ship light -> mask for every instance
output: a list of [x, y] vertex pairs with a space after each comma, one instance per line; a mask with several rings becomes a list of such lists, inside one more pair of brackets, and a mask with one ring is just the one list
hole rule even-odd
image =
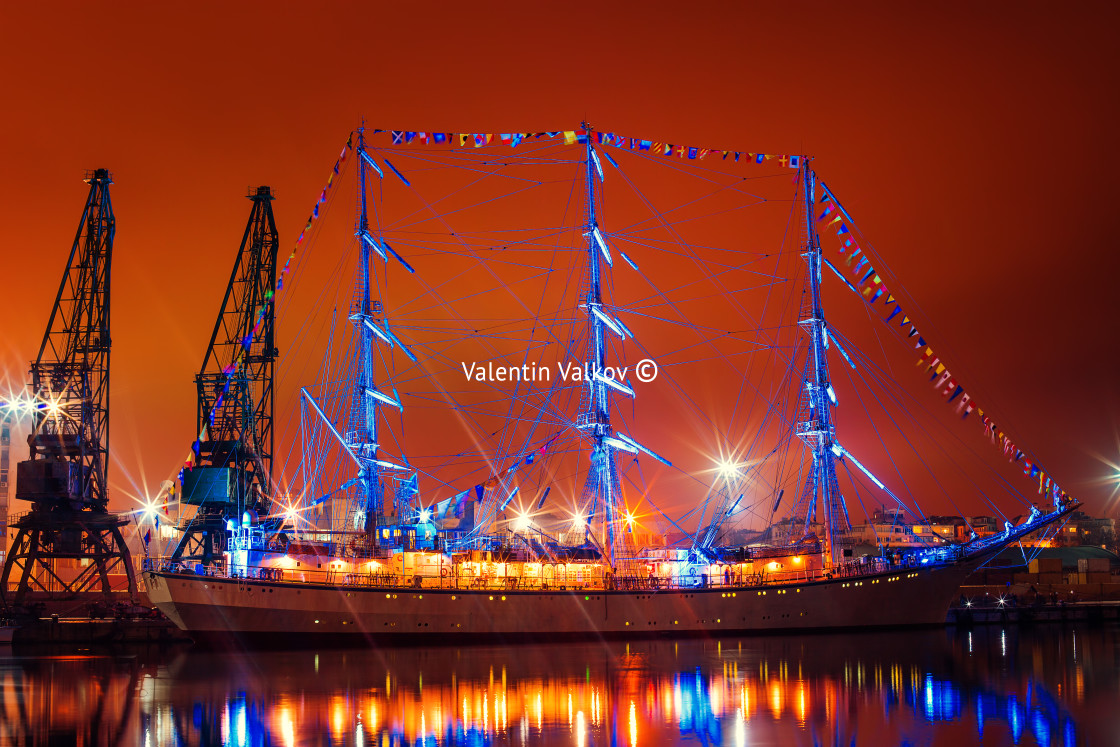
[[801, 564], [802, 560], [803, 559], [799, 556], [794, 556], [792, 561], [796, 564]]
[[142, 510], [142, 517], [144, 520], [151, 521], [158, 513], [158, 508], [156, 503], [151, 499], [147, 499]]
[[523, 531], [528, 530], [531, 526], [531, 520], [525, 513], [521, 513], [513, 522], [513, 527], [515, 531]]
[[424, 509], [419, 512], [419, 522], [424, 523], [428, 522], [431, 517], [431, 511], [428, 509]]
[[718, 465], [718, 473], [726, 480], [730, 480], [738, 475], [738, 465], [728, 460], [721, 460]]

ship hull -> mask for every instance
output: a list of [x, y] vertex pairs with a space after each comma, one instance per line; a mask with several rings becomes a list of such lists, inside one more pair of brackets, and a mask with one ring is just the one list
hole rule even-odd
[[757, 587], [675, 589], [654, 591], [566, 590], [480, 590], [322, 585], [214, 577], [152, 571], [145, 572], [149, 597], [174, 623], [197, 639], [240, 639], [245, 643], [272, 641], [296, 644], [304, 640], [359, 638], [382, 641], [424, 639], [436, 642], [464, 639], [549, 640], [603, 637], [709, 635], [752, 632], [936, 625], [945, 623], [947, 610], [973, 564], [957, 564], [806, 583]]

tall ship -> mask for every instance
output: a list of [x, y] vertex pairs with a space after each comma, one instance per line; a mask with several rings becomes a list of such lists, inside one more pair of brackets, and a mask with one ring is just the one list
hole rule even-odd
[[[175, 538], [144, 560], [143, 578], [151, 601], [181, 628], [200, 638], [278, 639], [535, 638], [672, 635], [940, 624], [967, 575], [1009, 545], [1054, 531], [1078, 504], [986, 415], [926, 343], [851, 218], [804, 157], [693, 148], [601, 132], [586, 124], [568, 132], [476, 134], [357, 130], [351, 133], [287, 262], [277, 270], [278, 240], [269, 187], [251, 193], [252, 210], [197, 382], [198, 437], [171, 493]], [[950, 447], [926, 450], [916, 441], [946, 419], [888, 381], [891, 363], [878, 364], [826, 317], [822, 285], [835, 274], [835, 289], [911, 347], [956, 421], [978, 422], [1030, 488], [1022, 494], [994, 467], [986, 474], [1022, 511], [988, 532], [962, 518], [957, 532], [899, 544], [919, 524], [929, 525], [891, 452], [896, 446], [922, 469], [942, 466]], [[281, 443], [292, 445], [289, 458], [274, 470], [274, 402], [285, 391], [273, 368], [300, 371], [322, 360], [315, 386], [297, 381]], [[277, 342], [277, 306], [309, 282], [319, 295], [294, 312], [304, 318], [282, 357]], [[838, 429], [838, 401], [866, 381], [887, 392], [873, 399], [854, 393], [850, 418], [881, 412], [894, 428]], [[345, 271], [319, 282], [303, 260], [314, 246], [349, 245]], [[357, 183], [353, 231], [329, 227], [326, 218], [345, 172]], [[950, 501], [992, 500], [992, 489], [933, 477], [926, 481]], [[856, 532], [848, 506], [853, 499], [889, 522]]]

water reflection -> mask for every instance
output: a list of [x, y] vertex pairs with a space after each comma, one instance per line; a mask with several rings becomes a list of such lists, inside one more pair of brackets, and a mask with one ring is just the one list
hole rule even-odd
[[116, 655], [0, 657], [0, 743], [192, 745], [471, 745], [512, 744], [639, 745], [690, 742], [707, 745], [967, 743], [1065, 745], [1111, 740], [1120, 726], [1120, 628], [1039, 627], [954, 633], [942, 631], [570, 645], [224, 654], [193, 650]]

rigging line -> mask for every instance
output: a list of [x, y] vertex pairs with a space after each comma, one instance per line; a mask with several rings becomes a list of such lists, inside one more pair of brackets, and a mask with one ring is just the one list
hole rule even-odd
[[[743, 381], [746, 381], [747, 379], [747, 377], [744, 377]], [[740, 387], [740, 395], [738, 396], [741, 396], [741, 384]], [[771, 397], [771, 401], [773, 402], [773, 400]]]
[[[672, 385], [678, 389], [683, 397], [689, 402], [708, 424], [714, 427], [716, 426], [715, 422], [705, 415], [703, 411], [691, 397], [677, 383], [671, 375], [668, 378]], [[730, 366], [730, 361], [727, 355], [717, 349], [717, 353], [716, 357], [724, 362], [729, 364], [730, 368], [735, 371], [734, 366]], [[770, 401], [770, 398], [766, 398], [753, 382], [749, 384], [758, 396]], [[645, 353], [649, 354], [651, 352], [641, 344], [635, 341], [639, 348]], [[749, 381], [744, 377], [743, 382]], [[716, 428], [717, 432], [722, 429]], [[725, 438], [727, 434], [723, 434]]]
[[[408, 300], [400, 306], [404, 311], [402, 318], [409, 319], [408, 314], [415, 314], [445, 307], [455, 303], [461, 303], [470, 299], [487, 295], [499, 291], [495, 288], [487, 288], [449, 300], [445, 300], [442, 306], [433, 302], [431, 305], [419, 307], [410, 311], [406, 310], [414, 302], [421, 301], [419, 295]], [[550, 270], [519, 279], [506, 286], [506, 290], [519, 285], [550, 276], [553, 272]], [[464, 272], [454, 277], [434, 285], [429, 285], [434, 291], [454, 283], [454, 282], [468, 273]]]
[[[665, 303], [657, 303], [657, 299], [653, 297], [628, 302], [625, 306], [615, 307], [621, 310], [637, 313], [639, 309], [654, 309], [664, 307]], [[786, 285], [786, 281], [774, 283], [766, 283], [756, 286], [744, 287], [732, 292], [743, 293], [771, 289]], [[683, 304], [715, 298], [723, 298], [725, 294], [714, 293], [698, 296], [693, 296], [676, 300], [677, 303]], [[773, 330], [796, 327], [796, 323], [786, 323], [766, 326], [759, 325], [758, 330]], [[746, 329], [730, 331], [736, 334], [742, 334], [753, 330]], [[696, 283], [687, 283], [671, 290], [678, 290]]]
[[[547, 296], [548, 286], [551, 279], [551, 271], [545, 274], [545, 281], [533, 319], [539, 321], [545, 301]], [[572, 179], [573, 187], [569, 189], [569, 197], [561, 216], [561, 223], [565, 224], [570, 210], [571, 210], [574, 193], [574, 179]], [[543, 407], [538, 413], [532, 427], [526, 437], [531, 439], [531, 437], [544, 414]], [[551, 254], [551, 260], [550, 267], [555, 268], [556, 260], [556, 254]], [[528, 361], [529, 350], [527, 347], [522, 361]], [[550, 387], [550, 393], [555, 390], [554, 385]], [[536, 327], [535, 324], [531, 332], [535, 332]], [[513, 403], [511, 399], [511, 411]]]
[[[1013, 495], [1017, 493], [1009, 482], [991, 467], [966, 443], [952, 430], [942, 424], [925, 405], [913, 395], [896, 385], [895, 389], [901, 394], [907, 396], [915, 405], [923, 410], [934, 422], [938, 422], [942, 429], [976, 457], [982, 465], [985, 465], [1005, 490]], [[900, 431], [904, 440], [921, 462], [950, 503], [956, 508], [955, 502], [921, 454], [908, 438]], [[891, 382], [877, 368], [869, 358], [853, 345], [851, 349], [855, 349], [860, 357], [860, 361], [867, 371], [875, 375], [880, 383]], [[974, 484], [956, 461], [951, 458], [940, 442], [935, 440], [936, 447], [948, 460], [965, 479]], [[1006, 519], [1006, 517], [998, 507], [985, 493], [981, 493], [989, 507]], [[897, 396], [884, 384], [882, 389], [903, 412], [906, 411], [897, 400]], [[845, 340], [845, 345], [850, 345], [850, 341]]]
[[[418, 189], [414, 187], [407, 188], [432, 212], [434, 218], [448, 229], [449, 233], [454, 234], [444, 216], [435, 211]], [[470, 247], [460, 242], [474, 258], [488, 273], [499, 286], [504, 288], [506, 284], [493, 271]], [[417, 278], [424, 288], [446, 304], [446, 300], [423, 278]], [[511, 297], [527, 312], [532, 312], [520, 299], [516, 294], [510, 293]], [[573, 177], [573, 185], [575, 180]]]
[[[577, 261], [575, 250], [569, 256], [568, 272], [562, 288], [562, 297], [567, 298], [574, 283], [582, 282], [576, 280], [577, 276], [582, 277], [582, 262]], [[572, 209], [572, 205], [575, 198], [578, 176], [573, 176], [567, 200], [563, 212], [563, 217], [567, 217]], [[567, 326], [569, 341], [575, 345], [581, 337], [576, 332], [578, 323], [574, 315]], [[548, 335], [553, 337], [570, 359], [578, 360], [578, 354], [565, 343], [556, 338], [549, 327]], [[544, 302], [545, 294], [541, 294], [541, 306]], [[585, 331], [580, 327], [579, 332], [586, 335]], [[556, 255], [552, 255], [555, 262]], [[540, 306], [538, 306], [538, 319]], [[564, 307], [564, 311], [570, 307]]]
[[[329, 367], [330, 353], [333, 347], [333, 341], [335, 326], [334, 322], [337, 316], [337, 307], [332, 310], [332, 323], [329, 328], [330, 332], [326, 349], [326, 358], [327, 364], [323, 368]], [[301, 435], [304, 431], [303, 419], [305, 408], [302, 398], [300, 398], [300, 427]], [[297, 445], [289, 439], [289, 448], [287, 457], [284, 464], [291, 459], [293, 453]], [[290, 420], [290, 415], [283, 424], [282, 433], [286, 439], [289, 429], [288, 420]], [[281, 469], [281, 474], [284, 475], [284, 467], [282, 464]], [[301, 467], [306, 460], [307, 459], [301, 459]], [[300, 444], [304, 443], [301, 437]]]
[[[777, 285], [782, 285], [789, 282], [789, 278], [757, 270], [749, 269], [744, 265], [735, 265], [711, 262], [702, 258], [691, 251], [687, 253], [675, 252], [661, 252], [665, 254], [689, 258], [712, 267], [720, 268], [716, 271], [712, 271], [712, 277], [721, 277], [733, 274], [744, 274], [765, 279], [771, 282], [761, 282], [757, 285], [741, 288], [728, 293], [740, 292]], [[671, 290], [680, 290], [693, 285], [700, 285], [703, 280], [693, 279], [676, 286]], [[765, 255], [752, 261], [761, 261], [767, 258]]]
[[[791, 201], [778, 253], [774, 258], [774, 272], [777, 273], [785, 247], [789, 239], [790, 226], [795, 219], [797, 201], [795, 189], [794, 199]], [[757, 330], [760, 336], [763, 330], [761, 320], [767, 316], [775, 288], [772, 284], [767, 289]], [[743, 394], [743, 386], [741, 382], [735, 405], [732, 411], [731, 423], [733, 424], [738, 413], [739, 403]], [[768, 421], [776, 406], [776, 398], [769, 399], [770, 405], [764, 418]], [[777, 357], [780, 361], [780, 355], [772, 350], [766, 361], [766, 365], [772, 365]], [[749, 360], [743, 377], [744, 381], [750, 378], [753, 360]], [[753, 400], [746, 416], [748, 423], [752, 417], [757, 400]], [[787, 365], [787, 373], [792, 365], [793, 357], [791, 356]], [[777, 334], [775, 330], [773, 339], [776, 343]], [[761, 437], [761, 430], [756, 436], [756, 440]], [[807, 216], [807, 220], [812, 216]]]
[[[726, 354], [721, 359], [714, 356], [677, 361], [659, 364], [659, 369], [679, 366], [692, 365], [705, 362], [719, 360], [727, 361], [732, 358], [747, 355], [752, 355], [768, 351], [770, 347], [762, 347], [752, 350], [747, 350]], [[704, 343], [696, 343], [695, 345], [687, 346], [673, 351], [669, 355], [682, 352], [690, 348]]]
[[[568, 321], [577, 315], [576, 306], [558, 307], [550, 314], [539, 316], [513, 317], [490, 316], [464, 317], [464, 321], [483, 325], [471, 329], [487, 330], [505, 328], [518, 324], [536, 326], [536, 324], [548, 321]], [[441, 331], [447, 329], [438, 323], [445, 321], [442, 317], [422, 317], [417, 315], [423, 312], [435, 310], [441, 307], [433, 306], [415, 310], [399, 318], [393, 327], [408, 330]], [[471, 294], [463, 298], [471, 298], [475, 294]], [[554, 274], [546, 273], [541, 277]]]
[[[653, 283], [649, 277], [639, 270], [638, 272], [646, 281], [651, 287], [658, 291], [659, 294], [665, 297], [658, 287]], [[666, 299], [670, 306], [676, 310], [681, 316], [683, 318], [688, 319], [678, 308], [677, 310], [674, 302], [666, 297]], [[635, 344], [645, 353], [651, 352], [635, 339], [634, 339]], [[713, 345], [712, 345], [713, 349], [717, 356], [723, 358], [722, 352]], [[699, 410], [695, 402], [689, 398], [689, 402], [698, 410]], [[671, 383], [679, 389], [681, 388], [670, 377]], [[709, 340], [708, 344], [713, 344]], [[714, 425], [710, 420], [709, 420], [710, 424]], [[729, 362], [724, 358], [725, 362]]]
[[[414, 151], [395, 150], [387, 147], [369, 146], [369, 150], [375, 152], [384, 159], [384, 154], [392, 154], [395, 159], [407, 159], [420, 162], [411, 164], [407, 169], [410, 174], [419, 174], [428, 175], [451, 171], [458, 173], [478, 172], [489, 175], [496, 174], [507, 180], [535, 184], [547, 184], [550, 182], [513, 176], [508, 173], [502, 173], [502, 168], [531, 166], [542, 167], [567, 165], [574, 162], [561, 159], [546, 159], [519, 161], [474, 161], [478, 166], [462, 165], [450, 165], [447, 159], [441, 160], [432, 154], [422, 155]], [[489, 171], [484, 167], [492, 167]]]
[[[550, 150], [562, 150], [568, 147], [563, 141], [556, 138], [542, 139], [538, 136], [546, 133], [528, 133], [529, 137], [524, 138], [519, 146], [522, 150], [518, 151], [503, 141], [487, 143], [481, 146], [465, 143], [457, 145], [453, 142], [422, 144], [427, 152], [442, 153], [468, 160], [476, 160], [493, 158], [493, 154], [498, 154], [499, 147], [503, 148], [502, 152], [511, 159], [529, 159], [529, 155], [521, 155], [521, 153], [532, 154], [535, 158], [538, 152]], [[453, 135], [464, 134], [470, 141], [475, 133], [450, 133]], [[390, 130], [379, 129], [375, 132], [384, 133], [393, 132]], [[445, 144], [444, 148], [434, 147]], [[410, 143], [409, 147], [417, 147]]]
[[[709, 271], [713, 277], [722, 277], [730, 275], [747, 275], [768, 281], [726, 292], [735, 293], [775, 285], [781, 285], [789, 282], [789, 278], [775, 275], [765, 272], [748, 268], [745, 264], [735, 265], [724, 263], [711, 262], [698, 256], [695, 252], [674, 252], [652, 249], [660, 254], [689, 259], [715, 269]], [[681, 289], [693, 285], [698, 285], [709, 278], [688, 280], [673, 289]], [[615, 242], [614, 246], [629, 246], [624, 242]], [[635, 245], [644, 249], [649, 247], [635, 241]], [[763, 256], [750, 262], [765, 260], [767, 256]]]
[[[873, 514], [867, 511], [867, 508], [858, 489], [858, 481], [862, 479], [853, 474], [846, 459], [840, 459], [843, 465], [852, 489], [856, 496], [867, 523], [872, 527], [872, 531], [878, 545], [879, 536], [873, 520]], [[900, 499], [888, 493], [888, 497], [892, 498], [897, 506], [904, 512], [909, 509]], [[899, 526], [897, 518], [892, 526]], [[867, 490], [870, 495], [872, 490], [869, 486]], [[886, 505], [881, 501], [879, 501], [880, 506]], [[923, 520], [929, 522], [923, 515]]]
[[[282, 390], [286, 383], [293, 375], [297, 381], [307, 380], [306, 370], [312, 359], [311, 356], [297, 355], [302, 343], [297, 343], [290, 354], [285, 356], [285, 360], [290, 359], [302, 360], [302, 366], [298, 371], [282, 365], [277, 384], [277, 389]], [[321, 307], [316, 303], [316, 310], [312, 318], [318, 317], [320, 308], [331, 308], [330, 326], [328, 328], [328, 342], [326, 354], [327, 365], [321, 359], [318, 380], [322, 381], [325, 377], [325, 372], [329, 370], [330, 351], [333, 347], [334, 327], [337, 314], [337, 309], [341, 294], [341, 285], [335, 287], [335, 296], [333, 304], [326, 304]], [[288, 439], [292, 426], [292, 418], [290, 411], [281, 422], [281, 433], [284, 439]], [[323, 330], [324, 319], [319, 328]], [[295, 339], [301, 339], [303, 334]]]
[[[543, 184], [537, 184], [514, 191], [486, 199], [479, 202], [460, 207], [441, 214], [449, 217], [475, 210], [489, 204], [511, 199], [516, 196], [543, 186]], [[422, 216], [423, 208], [418, 208], [410, 215], [401, 217], [386, 225], [386, 230], [392, 232], [427, 223], [429, 219]], [[464, 191], [484, 181], [484, 177], [458, 191]], [[447, 200], [446, 197], [435, 201], [434, 206]], [[415, 189], [410, 185], [407, 189]], [[409, 221], [415, 215], [415, 220]]]
[[[878, 254], [873, 245], [862, 232], [844, 209], [828, 186], [821, 184], [848, 221], [849, 230], [857, 235], [860, 248], [874, 260], [874, 266], [887, 268], [886, 274], [897, 277], [884, 257]], [[943, 337], [940, 331], [932, 321], [923, 322], [923, 328], [933, 328], [938, 338], [943, 340], [938, 344], [941, 349], [948, 349], [953, 358], [960, 360], [954, 348], [947, 341], [950, 337]], [[910, 295], [899, 281], [891, 284], [895, 287], [902, 287], [908, 308], [916, 308], [921, 316], [928, 320], [931, 319], [914, 297]], [[1006, 423], [1012, 420], [1001, 410], [989, 410], [999, 415], [999, 420]], [[984, 389], [970, 386], [971, 391], [980, 391], [983, 400], [990, 402]], [[895, 297], [903, 297], [903, 293], [897, 293]], [[1017, 427], [1012, 429], [1021, 432]], [[1031, 454], [1032, 460], [1035, 455]]]
[[[978, 462], [986, 466], [988, 470], [1004, 490], [1011, 495], [1016, 495], [1020, 493], [1009, 480], [991, 467], [984, 458], [965, 442], [956, 431], [941, 423], [925, 403], [882, 374], [869, 358], [864, 357], [863, 365], [865, 365], [870, 373], [874, 373], [881, 382], [895, 383], [895, 388], [900, 394], [904, 395], [918, 407], [937, 422], [945, 433], [953, 438], [977, 458]], [[895, 404], [905, 413], [905, 409], [895, 398]], [[998, 512], [998, 508], [988, 499], [989, 505]], [[946, 497], [952, 502], [951, 496], [946, 493]], [[884, 385], [884, 390], [890, 392]], [[890, 395], [894, 399], [897, 395]]]
[[[686, 401], [693, 407], [694, 412], [698, 414], [704, 422], [710, 426], [726, 440], [728, 440], [727, 435], [698, 405], [676, 381], [671, 375], [665, 376], [670, 384], [682, 397]], [[697, 477], [689, 473], [685, 473], [682, 468], [674, 466], [670, 468], [679, 472], [697, 483], [705, 485], [710, 489], [710, 485], [701, 480]], [[639, 342], [635, 339], [634, 342], [643, 352], [648, 354], [650, 352]], [[752, 383], [752, 387], [761, 397], [761, 394]]]
[[[422, 285], [426, 286], [428, 292], [433, 294], [438, 298], [440, 294], [433, 289], [422, 277], [420, 281]], [[456, 412], [456, 415], [465, 426], [467, 423], [463, 421], [462, 413]], [[474, 433], [476, 429], [472, 428], [468, 428], [468, 433]], [[448, 398], [449, 403], [455, 404], [454, 399], [449, 397]], [[456, 312], [455, 316], [459, 317], [461, 323], [463, 321], [462, 317]], [[492, 271], [490, 275], [493, 275]], [[516, 299], [516, 296], [513, 297]], [[521, 305], [524, 306], [524, 304]]]
[[[656, 159], [652, 153], [641, 151], [626, 151], [637, 157], [688, 175], [699, 181], [720, 184], [719, 180], [704, 175], [704, 172], [726, 177], [733, 176], [727, 172], [703, 167], [697, 164], [659, 156]], [[738, 183], [764, 180], [790, 176], [788, 170], [784, 172], [763, 175], [736, 177]], [[735, 189], [735, 191], [751, 196], [758, 196], [745, 190]], [[725, 185], [729, 190], [733, 185]]]
[[[523, 139], [520, 152], [512, 148], [506, 149], [499, 153], [499, 146], [504, 146], [504, 143], [492, 143], [481, 146], [463, 144], [458, 146], [453, 143], [449, 143], [449, 147], [444, 149], [428, 148], [431, 152], [448, 154], [447, 156], [466, 161], [487, 161], [503, 154], [511, 160], [521, 160], [530, 161], [534, 159], [545, 159], [538, 153], [551, 150], [564, 150], [568, 147], [563, 142], [554, 139], [546, 140], [535, 139], [531, 142]], [[570, 160], [566, 158], [561, 160]]]
[[[455, 232], [459, 237], [467, 237], [476, 236], [481, 240], [493, 234], [540, 232], [544, 235], [558, 235], [570, 232], [574, 230], [572, 226], [564, 225], [551, 226], [543, 225], [542, 226], [493, 228], [473, 230], [469, 228]], [[446, 237], [447, 233], [440, 231], [426, 231], [397, 229], [395, 233], [423, 238], [429, 236], [433, 242], [437, 237]], [[558, 180], [556, 184], [562, 183]]]
[[[536, 179], [524, 179], [512, 176], [506, 169], [514, 167], [513, 163], [485, 164], [493, 167], [487, 170], [477, 169], [481, 176], [436, 200], [431, 206], [433, 208], [459, 194], [468, 190], [493, 177], [504, 179], [527, 182], [528, 184], [509, 193], [452, 211], [449, 215], [464, 210], [469, 210], [499, 199], [507, 199], [522, 192], [552, 184], [562, 184], [567, 180], [558, 180], [547, 182]], [[420, 214], [423, 210], [419, 209], [398, 219], [400, 226], [415, 225], [417, 223], [407, 223], [411, 218]], [[455, 173], [475, 171], [475, 169], [459, 167], [447, 167], [454, 168]], [[556, 166], [566, 166], [577, 162], [560, 162]], [[417, 222], [427, 222], [421, 219]], [[380, 149], [375, 149], [380, 153]]]
[[[660, 220], [664, 229], [676, 237], [682, 249], [687, 248], [687, 243], [665, 220], [661, 213], [655, 209], [650, 199], [634, 184], [625, 171], [618, 168], [618, 172], [632, 191], [647, 207], [653, 214], [655, 218]], [[722, 284], [709, 273], [703, 263], [698, 261], [693, 257], [693, 262], [709, 279], [714, 286], [727, 293], [732, 307], [743, 317], [753, 322], [755, 321], [747, 311], [736, 302], [734, 298]], [[638, 271], [649, 282], [649, 277]]]
[[[454, 404], [458, 415], [472, 414], [479, 414], [493, 417], [494, 413], [490, 411], [483, 411], [474, 413], [472, 406], [466, 405], [456, 402], [453, 396], [456, 390], [451, 390], [441, 386], [437, 390], [438, 395], [444, 398], [445, 402], [449, 401]], [[492, 382], [487, 381], [489, 388], [494, 390], [496, 394], [501, 395], [493, 402], [499, 402], [506, 401], [508, 395], [503, 388], [501, 389]], [[541, 407], [537, 408], [541, 417], [548, 412], [546, 405]], [[444, 357], [437, 353], [437, 358]], [[408, 396], [415, 396], [411, 391]]]
[[[467, 451], [445, 457], [442, 462], [438, 462], [432, 469], [444, 469], [456, 466], [469, 467], [473, 464], [478, 465], [459, 473], [452, 479], [457, 482], [472, 481], [476, 478], [469, 477], [476, 474], [489, 476], [493, 474], [490, 467], [485, 458], [472, 457]], [[488, 438], [495, 435], [500, 431], [496, 431], [487, 435]], [[457, 461], [460, 457], [466, 460], [461, 463]], [[451, 488], [451, 483], [443, 483]]]
[[[665, 363], [659, 364], [659, 368], [670, 368], [674, 366], [695, 365], [693, 364], [722, 360], [727, 361], [735, 357], [746, 355], [753, 355], [768, 351], [769, 347], [761, 347], [748, 351], [740, 351], [737, 353], [727, 353], [723, 359], [713, 355], [703, 358], [691, 358], [687, 361], [674, 361], [670, 363]], [[680, 353], [692, 346], [689, 346], [677, 349], [672, 353]], [[775, 398], [766, 398], [767, 402]]]
[[[546, 286], [545, 290], [541, 295], [541, 300], [535, 313], [536, 321], [539, 321], [539, 317], [541, 310], [540, 306], [544, 304], [544, 299], [547, 294], [547, 284], [550, 273], [546, 273]], [[530, 429], [529, 439], [536, 426], [547, 411], [543, 408], [539, 408], [534, 424], [534, 428]], [[517, 400], [517, 394], [510, 401], [510, 409], [507, 413], [507, 421], [510, 417], [514, 404]], [[570, 189], [568, 207], [565, 208], [565, 216], [570, 206], [572, 192]], [[523, 360], [528, 360], [529, 349], [525, 349]], [[509, 451], [508, 447], [504, 448], [499, 444], [499, 451]], [[555, 385], [550, 385], [550, 391], [552, 390]], [[555, 262], [555, 255], [553, 255], [553, 262]], [[534, 323], [533, 329], [536, 329], [536, 324]], [[513, 437], [511, 432], [511, 438]]]
[[408, 235], [398, 238], [398, 232], [391, 232], [385, 235], [394, 237], [394, 243], [403, 243], [408, 246], [417, 248], [410, 255], [417, 258], [440, 257], [467, 257], [471, 255], [456, 251], [454, 247], [464, 244], [471, 246], [476, 254], [483, 252], [491, 253], [486, 261], [518, 267], [522, 266], [540, 269], [544, 266], [519, 259], [515, 260], [512, 256], [523, 257], [530, 255], [559, 253], [566, 250], [556, 245], [553, 240], [557, 237], [569, 232], [565, 232], [524, 238], [513, 241], [499, 237], [476, 241], [439, 241], [428, 238], [418, 238]]
[[879, 326], [872, 321], [880, 319], [877, 313], [873, 313], [870, 304], [865, 301], [861, 292], [860, 297], [862, 304], [864, 313], [869, 322], [869, 327], [876, 340], [883, 358], [888, 374], [893, 377], [894, 373], [890, 363], [890, 359], [881, 340]]
[[[320, 293], [312, 303], [312, 312], [304, 317], [296, 333], [293, 337], [293, 347], [283, 358], [294, 360], [302, 359], [303, 365], [296, 380], [305, 380], [303, 373], [310, 362], [310, 358], [306, 358], [299, 353], [308, 337], [307, 331], [315, 321], [319, 322], [319, 332], [312, 336], [316, 338], [322, 333], [324, 318], [322, 311], [328, 308], [332, 309], [331, 320], [339, 302], [341, 294], [341, 283], [332, 284], [328, 282], [322, 285]], [[283, 385], [293, 373], [292, 369], [287, 366], [281, 366], [278, 377], [278, 384]], [[324, 298], [333, 288], [334, 294], [334, 303], [324, 303]], [[348, 254], [340, 261], [340, 267], [345, 258]]]
[[[924, 460], [921, 454], [906, 435], [890, 413], [886, 413], [888, 418], [898, 433], [919, 459], [926, 467], [927, 471], [946, 497], [953, 501], [939, 479], [930, 467]], [[853, 385], [852, 389], [859, 401], [861, 411], [868, 411], [858, 387], [854, 386], [855, 374], [851, 370], [841, 367]], [[900, 480], [905, 486], [905, 480], [892, 454], [887, 450], [887, 455], [895, 474]], [[915, 510], [922, 519], [926, 520], [925, 514], [915, 498], [913, 492], [908, 489]], [[878, 427], [870, 417], [868, 420], [880, 443], [885, 443]], [[857, 355], [867, 358], [857, 347]]]
[[[618, 230], [605, 235], [641, 246], [646, 246], [662, 252], [678, 254], [670, 250], [675, 246], [680, 242], [651, 236], [642, 236], [622, 230]], [[775, 255], [768, 252], [698, 243], [689, 243], [690, 248], [694, 251], [700, 251], [722, 253], [731, 253], [750, 256], [746, 263], [749, 264], [770, 258]], [[702, 260], [714, 264], [724, 264], [718, 260], [713, 258], [706, 258]], [[660, 227], [651, 227], [646, 230], [660, 230]], [[772, 204], [780, 201], [772, 200], [767, 203]], [[671, 225], [678, 225], [678, 222], [670, 222]]]
[[[724, 327], [713, 327], [661, 316], [640, 311], [626, 307], [614, 307], [617, 309], [642, 318], [651, 319], [669, 325], [674, 325], [684, 327], [693, 331], [715, 332], [719, 333], [715, 339], [741, 333], [748, 330], [728, 330]], [[784, 347], [775, 344], [764, 347]]]
[[[308, 234], [304, 243], [302, 251], [296, 252], [295, 263], [289, 274], [288, 283], [289, 290], [298, 286], [298, 281], [304, 274], [306, 266], [306, 260], [312, 255], [320, 234], [320, 229], [333, 207], [338, 190], [328, 190], [328, 198], [321, 212], [320, 219], [313, 224], [312, 229]], [[274, 300], [277, 325], [286, 313], [286, 305]], [[339, 182], [343, 179], [349, 167], [350, 159], [345, 159], [339, 166], [339, 171], [337, 175]]]
[[[474, 259], [468, 255], [448, 249], [434, 249], [431, 245], [409, 242], [404, 242], [403, 245], [420, 249], [429, 249], [429, 251], [412, 251], [409, 258], [426, 259], [434, 257], [439, 258], [453, 258]], [[524, 268], [545, 271], [545, 266], [522, 261], [518, 261], [502, 256], [496, 256], [491, 259], [487, 260], [493, 264], [507, 266], [513, 268]], [[509, 248], [510, 252], [526, 253], [532, 251], [545, 251], [544, 247], [538, 250], [518, 248]], [[496, 250], [491, 247], [478, 247], [474, 251], [505, 251], [503, 250]], [[557, 253], [557, 249], [549, 248], [549, 253]], [[401, 242], [393, 241], [396, 245], [400, 246]]]
[[[488, 154], [493, 153], [493, 146], [484, 146], [476, 151], [439, 151], [434, 149], [400, 148], [374, 145], [373, 149], [379, 153], [388, 153], [422, 162], [427, 162], [435, 165], [425, 168], [420, 168], [419, 171], [430, 172], [453, 169], [456, 173], [478, 171], [487, 174], [497, 171], [501, 171], [502, 167], [555, 165], [562, 166], [582, 162], [565, 158], [546, 159], [523, 157], [516, 152], [505, 151], [503, 160], [495, 160]], [[514, 180], [532, 181], [504, 174], [503, 178]], [[462, 157], [467, 154], [478, 155], [476, 158]], [[450, 161], [457, 161], [457, 165], [446, 165]], [[478, 164], [474, 169], [468, 164]], [[547, 148], [539, 148], [532, 151], [543, 150]], [[481, 167], [489, 167], [488, 171]]]
[[[767, 200], [763, 199], [756, 203], [744, 204], [690, 217], [684, 217], [671, 220], [666, 219], [667, 224], [675, 227], [698, 221], [704, 221], [733, 212], [741, 211], [761, 205], [782, 202], [778, 200]], [[621, 229], [616, 234], [620, 236], [625, 236], [636, 242], [640, 240], [636, 235], [649, 231], [658, 231], [662, 230], [661, 226], [651, 225], [644, 227], [638, 227], [651, 219], [647, 218], [638, 223]], [[691, 203], [686, 203], [679, 208], [672, 208], [667, 215], [695, 203], [711, 198], [715, 193], [711, 193], [695, 200]], [[646, 240], [655, 242], [660, 241], [654, 237], [650, 237]], [[672, 242], [659, 240], [668, 244]]]
[[[746, 507], [755, 519], [763, 519], [764, 515], [768, 526], [772, 524], [776, 512], [776, 508], [771, 507], [771, 502], [780, 491], [797, 489], [801, 482], [800, 471], [797, 477], [783, 476], [784, 469], [780, 466], [774, 472], [774, 477], [772, 481], [766, 480], [759, 470], [757, 474], [758, 478], [769, 491], [768, 495], [751, 501]], [[764, 459], [768, 459], [777, 453], [780, 462], [784, 454], [787, 456], [794, 438], [793, 433], [787, 430], [783, 436], [779, 438], [775, 446]], [[742, 521], [738, 519], [737, 524]]]

